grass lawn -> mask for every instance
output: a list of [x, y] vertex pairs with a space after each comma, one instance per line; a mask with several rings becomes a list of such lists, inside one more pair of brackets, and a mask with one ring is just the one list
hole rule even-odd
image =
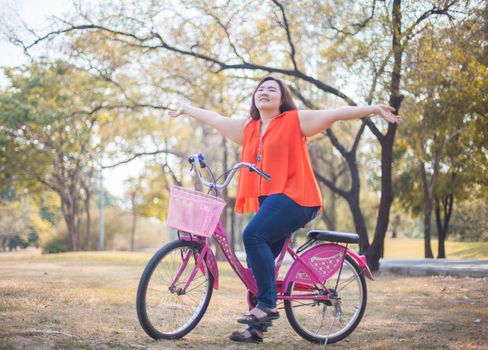
[[[148, 337], [139, 326], [135, 310], [135, 296], [139, 278], [150, 254], [109, 252], [104, 253], [71, 253], [46, 256], [8, 253], [0, 254], [0, 349], [233, 349], [273, 348], [278, 349], [319, 349], [323, 347], [308, 342], [297, 336], [288, 324], [284, 313], [266, 335], [265, 343], [257, 346], [236, 344], [228, 340], [229, 333], [238, 327], [235, 320], [246, 310], [245, 289], [226, 265], [220, 265], [221, 277], [220, 289], [214, 292], [208, 311], [198, 326], [181, 341], [155, 341]], [[488, 303], [486, 297], [488, 279], [441, 277], [407, 277], [381, 273], [374, 282], [368, 282], [368, 306], [363, 320], [354, 333], [339, 343], [326, 346], [334, 349], [485, 349], [488, 336]]]
[[[397, 239], [386, 238], [385, 243], [384, 258], [389, 259], [424, 259], [424, 243], [423, 239], [418, 239], [396, 238]], [[488, 242], [464, 242], [446, 241], [445, 246], [447, 259], [471, 259], [484, 260], [488, 259]], [[437, 255], [438, 244], [437, 240], [432, 240], [431, 244], [434, 257], [438, 256]], [[358, 249], [357, 245], [352, 245], [351, 248], [357, 251]]]
[[[424, 258], [424, 241], [421, 239], [411, 239], [401, 238], [395, 239], [387, 238], [385, 241], [385, 258], [406, 259], [420, 259]], [[447, 259], [488, 259], [488, 242], [464, 242], [446, 241], [445, 246]], [[434, 256], [437, 256], [438, 243], [437, 240], [432, 240], [432, 249]]]

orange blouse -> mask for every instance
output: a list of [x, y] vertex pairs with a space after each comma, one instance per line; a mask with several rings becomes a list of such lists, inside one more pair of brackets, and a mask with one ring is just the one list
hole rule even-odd
[[[261, 139], [262, 120], [252, 120], [245, 127], [241, 161], [255, 164], [271, 176], [271, 180], [267, 180], [246, 168], [241, 169], [239, 179], [235, 210], [239, 213], [250, 212], [256, 212], [259, 208], [259, 196], [281, 193], [288, 196], [300, 205], [310, 207], [322, 205], [322, 197], [312, 169], [309, 155], [307, 139], [301, 133], [297, 110], [291, 110], [283, 113], [275, 117], [268, 126]], [[261, 156], [258, 160], [258, 152]]]

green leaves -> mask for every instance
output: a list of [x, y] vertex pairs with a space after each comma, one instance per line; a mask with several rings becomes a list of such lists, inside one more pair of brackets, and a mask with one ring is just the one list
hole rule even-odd
[[[483, 24], [478, 21], [478, 17], [473, 15], [467, 18], [456, 27], [427, 25], [412, 47], [409, 66], [404, 78], [410, 91], [403, 104], [402, 113], [406, 116], [397, 149], [402, 155], [399, 165], [399, 180], [396, 185], [399, 200], [416, 215], [424, 213], [421, 208], [434, 198], [445, 198], [450, 195], [454, 195], [455, 203], [465, 200], [472, 200], [475, 195], [486, 196], [488, 188], [480, 184], [485, 182], [488, 160], [486, 156], [487, 105], [488, 77], [486, 67], [480, 59], [483, 48]], [[423, 180], [419, 169], [425, 171], [426, 176]]]

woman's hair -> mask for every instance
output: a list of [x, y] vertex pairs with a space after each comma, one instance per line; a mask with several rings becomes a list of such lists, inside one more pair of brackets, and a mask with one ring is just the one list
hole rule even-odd
[[252, 95], [252, 102], [250, 110], [251, 119], [258, 120], [261, 118], [259, 111], [256, 106], [255, 101], [255, 95], [260, 86], [266, 81], [273, 80], [279, 85], [281, 93], [281, 100], [282, 98], [281, 104], [279, 108], [280, 113], [291, 110], [296, 110], [297, 108], [291, 96], [291, 93], [282, 80], [271, 76], [267, 76], [259, 82]]

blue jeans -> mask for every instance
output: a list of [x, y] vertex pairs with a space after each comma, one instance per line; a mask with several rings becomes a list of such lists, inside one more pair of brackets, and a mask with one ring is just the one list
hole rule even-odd
[[319, 207], [305, 207], [301, 206], [295, 202], [285, 194], [274, 194], [272, 195], [260, 197], [260, 208], [248, 224], [243, 233], [243, 239], [247, 257], [247, 263], [252, 270], [258, 286], [257, 306], [264, 308], [275, 308], [277, 298], [275, 272], [275, 259], [279, 254], [288, 236], [298, 229], [302, 227], [314, 218], [318, 211]]

